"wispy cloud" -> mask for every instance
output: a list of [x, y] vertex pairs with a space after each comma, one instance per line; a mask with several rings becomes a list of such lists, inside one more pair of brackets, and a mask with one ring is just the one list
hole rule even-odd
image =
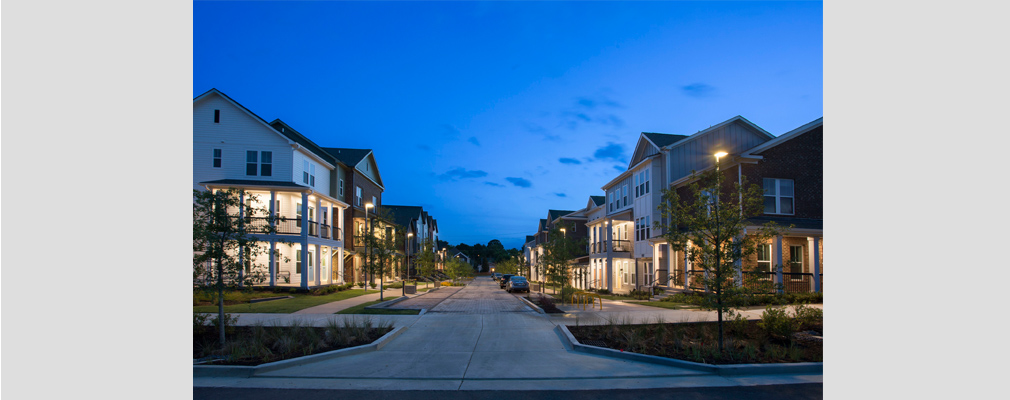
[[523, 178], [515, 177], [507, 177], [506, 180], [518, 187], [528, 188], [532, 185], [530, 181]]
[[460, 137], [461, 135], [460, 131], [454, 126], [450, 124], [441, 124], [440, 127], [443, 130], [442, 134], [444, 138], [451, 139], [455, 139]]
[[574, 130], [578, 128], [580, 124], [592, 123], [617, 127], [624, 127], [623, 119], [610, 111], [615, 108], [623, 108], [623, 105], [602, 95], [598, 96], [582, 96], [576, 99], [575, 103], [570, 109], [560, 111], [561, 120], [558, 126]]
[[457, 167], [442, 174], [438, 175], [438, 179], [442, 181], [456, 181], [460, 179], [467, 179], [484, 177], [488, 175], [487, 172], [480, 170], [467, 170], [461, 167]]
[[714, 93], [715, 89], [714, 87], [706, 84], [700, 83], [696, 83], [680, 87], [684, 93], [689, 96], [697, 98], [702, 98], [711, 96]]
[[498, 183], [487, 181], [485, 181], [484, 184], [487, 185], [497, 187], [504, 187], [506, 186]]
[[566, 194], [562, 193], [553, 193], [558, 197], [567, 197]]
[[476, 137], [472, 136], [468, 138], [468, 141], [476, 146], [480, 147], [481, 146], [480, 143]]
[[613, 168], [618, 171], [623, 173], [626, 169], [626, 167], [622, 165], [614, 165]]
[[564, 164], [573, 164], [578, 165], [582, 163], [578, 160], [573, 158], [560, 158], [559, 161], [560, 162]]
[[430, 152], [432, 149], [431, 147], [425, 144], [420, 144], [416, 145], [416, 147], [421, 150]]
[[611, 159], [619, 162], [626, 163], [627, 161], [624, 154], [624, 148], [622, 145], [611, 142], [607, 146], [601, 147], [594, 152], [594, 157], [598, 160], [602, 160]]
[[542, 136], [547, 140], [552, 141], [558, 141], [561, 139], [560, 136], [551, 133], [545, 128], [537, 124], [528, 122], [523, 122], [523, 126], [525, 130], [531, 133]]

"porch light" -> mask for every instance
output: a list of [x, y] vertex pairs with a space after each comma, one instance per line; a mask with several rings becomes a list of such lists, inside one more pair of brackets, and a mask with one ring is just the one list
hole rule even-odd
[[718, 152], [714, 154], [718, 162], [718, 159], [727, 155], [729, 154], [725, 152]]

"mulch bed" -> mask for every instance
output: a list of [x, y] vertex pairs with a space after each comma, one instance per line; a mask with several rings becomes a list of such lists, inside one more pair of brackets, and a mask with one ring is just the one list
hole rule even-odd
[[564, 311], [556, 307], [552, 298], [539, 295], [535, 297], [530, 297], [531, 301], [542, 309], [543, 309], [545, 313], [549, 313], [553, 314], [560, 313], [565, 313]]
[[662, 324], [567, 326], [575, 338], [582, 344], [608, 348], [616, 350], [710, 364], [781, 363], [812, 362], [823, 362], [822, 325], [800, 327], [801, 331], [790, 338], [770, 337], [757, 325], [757, 321], [748, 321], [746, 327], [731, 329], [728, 323], [724, 324], [724, 339], [726, 351], [720, 352], [718, 348], [718, 323], [712, 322], [675, 323]]
[[219, 333], [216, 327], [209, 326], [193, 334], [193, 360], [201, 359], [206, 361], [201, 365], [228, 365], [251, 366], [327, 352], [335, 350], [369, 344], [391, 331], [391, 327], [369, 329], [361, 336], [351, 336], [341, 339], [336, 338], [324, 328], [316, 327], [298, 327], [299, 332], [295, 333], [288, 327], [260, 327], [260, 334], [264, 339], [256, 345], [252, 345], [255, 327], [244, 326], [228, 327], [226, 333], [227, 348], [222, 350], [218, 343]]

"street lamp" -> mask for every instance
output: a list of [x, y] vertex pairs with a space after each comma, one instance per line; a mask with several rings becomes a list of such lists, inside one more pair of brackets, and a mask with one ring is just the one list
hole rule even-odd
[[405, 267], [406, 267], [405, 276], [403, 282], [402, 296], [405, 296], [406, 277], [409, 277], [410, 259], [410, 239], [414, 234], [411, 232], [407, 232], [407, 239], [405, 245], [406, 264]]
[[[365, 239], [366, 253], [366, 275], [368, 280], [372, 280], [372, 277], [368, 275], [369, 270], [373, 269], [374, 266], [371, 265], [371, 261], [370, 246], [369, 242], [374, 234], [374, 223], [369, 223], [371, 218], [368, 214], [368, 210], [375, 207], [371, 202], [365, 204], [366, 231], [368, 231], [369, 237]], [[380, 286], [380, 300], [382, 300], [382, 289]]]

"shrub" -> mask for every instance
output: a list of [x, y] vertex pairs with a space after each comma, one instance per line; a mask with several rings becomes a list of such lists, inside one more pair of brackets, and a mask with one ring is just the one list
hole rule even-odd
[[655, 295], [659, 295], [665, 293], [665, 292], [662, 288], [653, 286], [655, 287], [652, 288], [654, 296]]
[[603, 294], [605, 295], [610, 294], [610, 290], [609, 289], [601, 288], [602, 289], [598, 289], [597, 292], [599, 294]]
[[650, 291], [635, 289], [635, 290], [630, 291], [629, 296], [634, 298], [638, 300], [644, 300], [649, 299], [652, 295]]
[[451, 283], [447, 281], [444, 281], [439, 285], [444, 286], [452, 286], [452, 283]]
[[377, 285], [376, 284], [375, 282], [370, 282], [369, 284], [372, 289], [375, 289]]
[[793, 319], [788, 316], [786, 310], [768, 305], [762, 314], [761, 321], [757, 324], [765, 333], [770, 338], [782, 341], [788, 340], [794, 330], [793, 325]]
[[801, 304], [794, 309], [794, 319], [799, 328], [804, 329], [821, 326], [823, 323], [823, 310], [818, 308], [808, 307]]
[[356, 284], [360, 287], [358, 288], [364, 288], [365, 286], [365, 282], [359, 282]]

